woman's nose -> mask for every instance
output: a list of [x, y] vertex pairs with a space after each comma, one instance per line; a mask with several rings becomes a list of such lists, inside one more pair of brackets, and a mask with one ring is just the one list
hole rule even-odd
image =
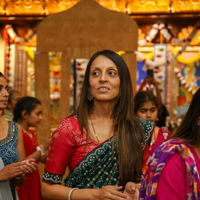
[[107, 74], [104, 72], [102, 72], [100, 78], [101, 83], [102, 82], [106, 82], [107, 80]]
[[147, 117], [151, 117], [151, 112], [149, 111], [147, 111]]
[[7, 90], [8, 89], [4, 89], [3, 91], [3, 95], [7, 97], [9, 96], [9, 94]]

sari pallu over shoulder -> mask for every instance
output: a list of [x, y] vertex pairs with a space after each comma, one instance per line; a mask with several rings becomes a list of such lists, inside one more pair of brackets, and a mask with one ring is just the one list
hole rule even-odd
[[155, 149], [152, 153], [145, 167], [143, 172], [139, 198], [141, 200], [155, 200], [156, 198], [156, 193], [158, 181], [164, 167], [169, 157], [175, 153], [179, 152], [180, 155], [186, 165], [186, 196], [187, 200], [200, 199], [200, 192], [199, 173], [197, 170], [195, 159], [192, 153], [185, 143], [176, 139], [172, 139], [163, 143], [157, 147]]

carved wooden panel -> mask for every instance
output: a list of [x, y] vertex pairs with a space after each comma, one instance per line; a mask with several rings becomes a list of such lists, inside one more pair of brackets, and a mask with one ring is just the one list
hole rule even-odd
[[172, 12], [180, 12], [193, 11], [197, 12], [195, 11], [200, 11], [200, 0], [183, 0], [185, 1], [181, 0], [172, 0]]
[[7, 0], [6, 8], [5, 8], [7, 16], [8, 15], [43, 15], [44, 13], [43, 6], [44, 8], [44, 1], [42, 0], [9, 0], [8, 2]]
[[45, 4], [45, 12], [47, 15], [63, 11], [68, 9], [75, 5], [76, 3], [80, 1], [81, 0], [47, 0]]
[[170, 2], [172, 0], [147, 0], [149, 1], [143, 0], [129, 0], [127, 6], [127, 11], [129, 14], [134, 13], [148, 13], [165, 12], [169, 12]]

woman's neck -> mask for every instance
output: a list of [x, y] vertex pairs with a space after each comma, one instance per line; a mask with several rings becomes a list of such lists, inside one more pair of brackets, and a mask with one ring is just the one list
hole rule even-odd
[[111, 114], [110, 110], [112, 110], [110, 106], [110, 102], [106, 103], [107, 102], [94, 102], [93, 110], [91, 114], [91, 115], [93, 118], [101, 120], [110, 119]]

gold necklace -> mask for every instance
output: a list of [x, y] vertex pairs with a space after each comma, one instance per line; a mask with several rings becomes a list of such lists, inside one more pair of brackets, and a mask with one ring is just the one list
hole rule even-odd
[[92, 118], [90, 118], [91, 120], [92, 127], [95, 135], [98, 142], [100, 143], [100, 142], [96, 133], [93, 123]]

